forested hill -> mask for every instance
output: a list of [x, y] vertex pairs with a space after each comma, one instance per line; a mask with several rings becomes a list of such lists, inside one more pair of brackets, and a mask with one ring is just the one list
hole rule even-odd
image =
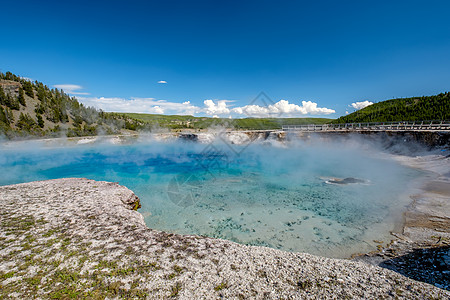
[[450, 120], [450, 93], [447, 92], [432, 96], [426, 96], [410, 98], [403, 98], [388, 100], [373, 104], [365, 108], [345, 116], [343, 116], [333, 121], [332, 123], [347, 123], [370, 122], [406, 121], [439, 120]]
[[120, 114], [106, 113], [90, 107], [86, 107], [74, 98], [57, 89], [51, 89], [39, 81], [32, 82], [8, 72], [6, 74], [0, 73], [0, 134], [5, 134], [8, 138], [30, 136], [59, 136], [63, 134], [67, 136], [78, 136], [119, 133], [122, 129], [136, 130], [142, 122]]

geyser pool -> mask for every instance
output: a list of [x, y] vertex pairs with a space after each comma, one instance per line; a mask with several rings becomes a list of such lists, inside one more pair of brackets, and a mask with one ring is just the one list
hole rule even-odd
[[[419, 176], [419, 172], [399, 165], [391, 160], [378, 157], [363, 147], [341, 143], [310, 143], [292, 142], [283, 147], [255, 143], [245, 146], [229, 145], [225, 143], [200, 144], [194, 143], [149, 141], [123, 145], [103, 143], [88, 145], [44, 146], [37, 142], [13, 143], [1, 146], [0, 170], [1, 174], [0, 185], [66, 177], [83, 177], [91, 179], [118, 182], [134, 191], [141, 199], [142, 206], [140, 210], [150, 228], [183, 234], [194, 234], [226, 239], [249, 245], [260, 245], [284, 250], [305, 252], [332, 257], [347, 257], [354, 253], [375, 250], [378, 241], [388, 242], [391, 238], [389, 233], [402, 223], [402, 213], [411, 200], [404, 194], [409, 183]], [[328, 184], [332, 181], [346, 178], [349, 184]]]

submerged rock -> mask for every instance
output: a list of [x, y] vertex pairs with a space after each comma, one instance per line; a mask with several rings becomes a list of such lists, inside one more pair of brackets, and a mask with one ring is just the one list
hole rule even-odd
[[351, 184], [367, 184], [371, 181], [368, 180], [350, 177], [345, 178], [327, 177], [321, 177], [319, 178], [325, 181], [325, 183], [332, 184], [346, 185]]
[[348, 178], [340, 179], [336, 178], [328, 181], [329, 183], [338, 184], [349, 184], [362, 183], [366, 183], [366, 180], [354, 178], [352, 177], [346, 177]]

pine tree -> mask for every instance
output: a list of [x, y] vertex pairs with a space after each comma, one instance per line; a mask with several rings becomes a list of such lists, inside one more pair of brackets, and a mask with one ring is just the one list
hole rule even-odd
[[34, 98], [34, 95], [32, 83], [26, 80], [23, 80], [22, 83], [23, 88], [26, 94], [30, 97]]
[[6, 98], [5, 105], [14, 110], [19, 110], [20, 108], [19, 102], [8, 94], [7, 94]]
[[44, 121], [41, 115], [39, 114], [37, 114], [36, 117], [37, 117], [38, 125], [40, 128], [43, 128], [45, 124], [44, 125]]
[[5, 109], [5, 113], [6, 117], [8, 120], [8, 121], [10, 124], [14, 122], [15, 118], [14, 120], [14, 116], [10, 108], [6, 107]]
[[37, 104], [35, 108], [36, 115], [37, 114], [43, 114], [45, 111], [45, 109], [43, 105], [42, 106], [42, 102], [41, 104]]
[[13, 80], [14, 78], [12, 73], [8, 71], [9, 72], [6, 72], [5, 76], [6, 80]]
[[4, 91], [2, 86], [0, 84], [0, 105], [6, 105], [6, 95]]
[[40, 101], [45, 103], [46, 101], [46, 93], [44, 88], [43, 87], [39, 87], [37, 91], [37, 94], [38, 98]]
[[36, 123], [31, 117], [29, 114], [26, 114], [20, 113], [19, 119], [17, 123], [17, 127], [24, 130], [30, 130], [36, 127]]
[[18, 100], [21, 105], [26, 107], [26, 103], [24, 95], [24, 91], [22, 87], [19, 87], [19, 91]]
[[4, 108], [0, 106], [0, 123], [3, 123], [9, 125], [9, 121], [3, 109]]

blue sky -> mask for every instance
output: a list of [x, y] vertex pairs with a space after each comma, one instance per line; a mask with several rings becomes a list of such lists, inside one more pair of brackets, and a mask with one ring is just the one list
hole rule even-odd
[[[449, 1], [169, 1], [131, 1], [10, 1], [3, 3], [0, 13], [2, 28], [0, 43], [0, 69], [43, 82], [50, 86], [62, 87], [85, 103], [105, 110], [188, 114], [228, 117], [260, 116], [279, 111], [281, 116], [314, 116], [337, 117], [371, 102], [376, 102], [395, 97], [430, 95], [450, 90], [450, 44]], [[274, 102], [268, 108], [259, 102], [251, 103], [262, 90]]]

